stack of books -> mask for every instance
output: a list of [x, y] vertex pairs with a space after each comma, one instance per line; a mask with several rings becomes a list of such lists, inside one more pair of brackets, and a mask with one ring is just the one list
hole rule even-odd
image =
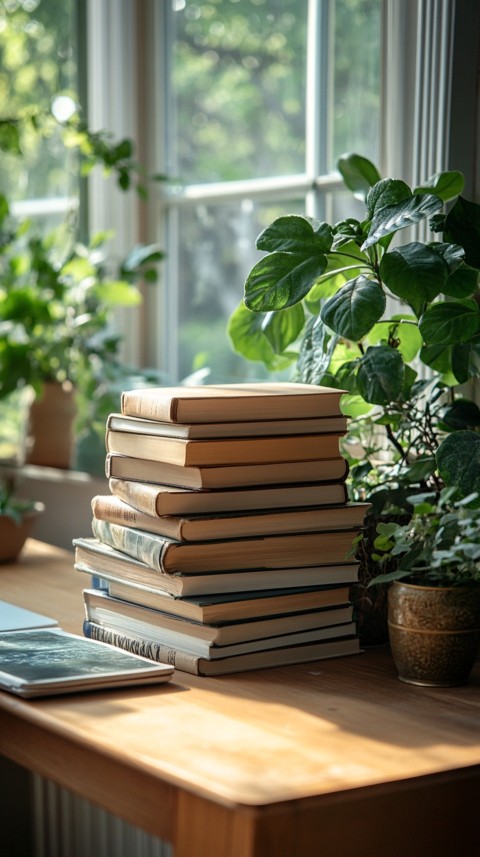
[[106, 465], [110, 494], [92, 498], [92, 536], [74, 539], [76, 570], [90, 575], [95, 584], [84, 591], [85, 634], [198, 675], [217, 675], [358, 653], [360, 649], [348, 591], [358, 576], [358, 565], [351, 550], [369, 504], [348, 502], [345, 484], [348, 468], [339, 446], [347, 426], [340, 409], [341, 390], [292, 383], [260, 383], [139, 389], [122, 393], [121, 413], [108, 416], [106, 431]]

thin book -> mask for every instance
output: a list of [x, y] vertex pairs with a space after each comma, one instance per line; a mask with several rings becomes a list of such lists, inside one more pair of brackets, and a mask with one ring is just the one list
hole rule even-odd
[[0, 688], [25, 698], [32, 698], [84, 691], [101, 690], [120, 687], [162, 683], [169, 680], [173, 672], [173, 666], [157, 659], [156, 663], [144, 656], [127, 651], [121, 651], [114, 646], [67, 632], [58, 627], [17, 630], [0, 634]]
[[181, 541], [202, 541], [293, 533], [309, 532], [323, 530], [348, 529], [361, 526], [366, 512], [369, 507], [369, 503], [349, 503], [344, 505], [281, 510], [263, 510], [255, 512], [233, 513], [185, 517], [175, 516], [154, 516], [140, 512], [114, 495], [97, 495], [92, 498], [91, 504], [93, 516], [99, 520], [116, 523]]
[[220, 489], [296, 483], [344, 481], [348, 474], [348, 464], [342, 456], [329, 459], [318, 459], [303, 461], [250, 464], [237, 464], [217, 466], [188, 466], [107, 452], [105, 462], [105, 470], [107, 478], [117, 478], [150, 483], [167, 484], [184, 488], [201, 489]]
[[335, 433], [340, 434], [345, 434], [347, 430], [347, 418], [343, 416], [322, 417], [307, 419], [290, 419], [237, 422], [227, 422], [183, 424], [149, 420], [118, 413], [112, 413], [107, 416], [106, 427], [107, 431], [112, 430], [165, 437], [188, 438], [192, 439], [256, 437], [282, 435], [323, 434]]
[[348, 498], [345, 482], [281, 485], [270, 487], [246, 487], [235, 489], [207, 490], [199, 490], [145, 482], [138, 482], [126, 479], [111, 478], [108, 483], [111, 493], [139, 511], [152, 516], [167, 516], [194, 515], [274, 509], [289, 509], [325, 505], [339, 505], [347, 502]]

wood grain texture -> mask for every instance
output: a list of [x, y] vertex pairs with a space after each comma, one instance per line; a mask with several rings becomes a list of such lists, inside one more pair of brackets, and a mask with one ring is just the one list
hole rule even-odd
[[[480, 838], [471, 795], [478, 796], [480, 783], [480, 667], [475, 667], [470, 684], [461, 688], [417, 688], [400, 683], [387, 648], [348, 658], [209, 679], [177, 673], [166, 687], [97, 692], [28, 702], [0, 693], [0, 750], [4, 755], [45, 775], [127, 819], [177, 844], [176, 857], [251, 857], [299, 857], [314, 853], [320, 857], [345, 857], [367, 855], [423, 857], [441, 853], [442, 857], [459, 857], [452, 844], [459, 831], [466, 831], [469, 855], [480, 854]], [[1, 598], [56, 617], [64, 628], [79, 633], [83, 618], [82, 582], [73, 570], [73, 554], [31, 542], [19, 564], [0, 568]], [[406, 810], [408, 822], [402, 821], [400, 810]]]

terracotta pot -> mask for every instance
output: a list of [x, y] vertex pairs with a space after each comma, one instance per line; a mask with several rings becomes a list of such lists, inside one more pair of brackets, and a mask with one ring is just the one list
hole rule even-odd
[[12, 562], [18, 559], [27, 539], [32, 533], [36, 522], [39, 516], [44, 510], [44, 503], [37, 502], [33, 508], [23, 514], [21, 522], [18, 524], [11, 518], [5, 515], [0, 515], [0, 563]]
[[400, 680], [412, 684], [426, 686], [457, 686], [467, 683], [478, 652], [480, 641], [480, 586], [442, 587], [422, 586], [395, 581], [389, 590], [388, 603], [388, 624], [391, 649], [398, 671]]
[[75, 392], [71, 384], [63, 384], [52, 382], [44, 383], [41, 395], [32, 402], [30, 409], [26, 461], [31, 464], [69, 469], [72, 461], [74, 448], [74, 435], [73, 430], [76, 413]]

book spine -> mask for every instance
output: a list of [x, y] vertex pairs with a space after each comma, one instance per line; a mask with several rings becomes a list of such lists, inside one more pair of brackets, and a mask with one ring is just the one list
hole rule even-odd
[[200, 659], [196, 656], [185, 653], [164, 645], [120, 633], [86, 619], [83, 624], [83, 632], [85, 637], [103, 642], [160, 663], [164, 663], [182, 671], [192, 674], [200, 674], [199, 669]]
[[131, 391], [124, 391], [121, 396], [121, 411], [124, 415], [149, 419], [157, 421], [168, 422], [176, 422], [177, 399], [164, 395], [158, 395], [158, 391], [152, 395], [152, 391], [148, 389], [144, 391], [137, 390]]
[[112, 493], [137, 510], [153, 517], [158, 517], [157, 502], [157, 498], [158, 492], [155, 486], [144, 483], [138, 483], [112, 478], [110, 480], [109, 487]]
[[93, 535], [105, 544], [124, 553], [133, 558], [145, 563], [148, 567], [162, 572], [166, 571], [164, 564], [164, 557], [172, 541], [167, 539], [128, 527], [93, 518], [92, 523], [92, 529]]

